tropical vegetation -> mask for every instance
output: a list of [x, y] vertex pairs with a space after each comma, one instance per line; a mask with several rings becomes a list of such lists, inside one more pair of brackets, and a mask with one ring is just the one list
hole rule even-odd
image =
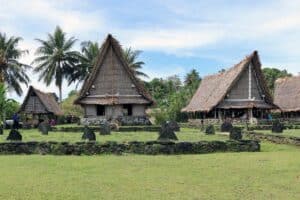
[[58, 26], [57, 26], [53, 34], [49, 33], [46, 40], [36, 39], [39, 42], [40, 46], [36, 51], [36, 57], [33, 62], [36, 66], [34, 70], [35, 72], [39, 73], [39, 80], [43, 80], [47, 86], [51, 84], [54, 81], [59, 90], [59, 95], [60, 103], [62, 100], [62, 86], [64, 79], [68, 79], [73, 72], [75, 67], [80, 61], [81, 56], [78, 51], [74, 50], [74, 46], [77, 40], [73, 37], [68, 38], [65, 32]]
[[7, 37], [5, 33], [0, 33], [0, 83], [4, 83], [8, 90], [12, 90], [16, 92], [18, 95], [22, 95], [23, 91], [21, 85], [21, 84], [25, 84], [27, 86], [30, 80], [26, 72], [30, 67], [30, 66], [20, 62], [19, 59], [23, 56], [29, 52], [27, 50], [23, 50], [18, 47], [19, 44], [22, 39], [21, 37], [13, 37], [15, 36]]

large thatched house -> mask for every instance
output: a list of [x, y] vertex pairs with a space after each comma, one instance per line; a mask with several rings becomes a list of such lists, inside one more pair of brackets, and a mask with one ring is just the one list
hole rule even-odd
[[134, 74], [124, 59], [121, 47], [116, 39], [115, 39], [110, 35], [108, 35], [101, 48], [98, 56], [96, 64], [92, 70], [92, 71], [84, 83], [78, 98], [75, 103], [80, 105], [84, 108], [85, 116], [82, 121], [84, 123], [101, 123], [102, 120], [117, 120], [124, 124], [139, 124], [150, 123], [146, 116], [146, 108], [153, 103], [153, 101], [150, 95], [145, 89], [143, 84]]
[[281, 78], [277, 80], [276, 79], [275, 86], [274, 99], [274, 103], [279, 107], [284, 117], [300, 118], [300, 75], [298, 76]]
[[204, 77], [199, 87], [189, 103], [182, 111], [195, 114], [200, 118], [212, 118], [222, 120], [226, 118], [230, 118], [253, 121], [253, 118], [262, 118], [266, 117], [269, 110], [277, 107], [273, 104], [273, 100], [268, 89], [261, 69], [261, 65], [258, 54], [255, 50], [254, 52], [239, 63], [226, 71], [217, 74]]
[[57, 96], [53, 93], [45, 93], [37, 89], [32, 86], [30, 86], [27, 94], [19, 110], [19, 113], [28, 115], [32, 115], [29, 117], [32, 119], [48, 119], [57, 117], [55, 116], [63, 115], [63, 113], [57, 101]]

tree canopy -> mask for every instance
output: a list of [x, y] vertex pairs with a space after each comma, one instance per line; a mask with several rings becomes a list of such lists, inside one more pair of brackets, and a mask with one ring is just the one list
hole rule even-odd
[[292, 76], [292, 74], [288, 73], [287, 70], [282, 70], [275, 68], [263, 68], [263, 72], [268, 86], [272, 94], [274, 93], [275, 85], [275, 81], [279, 78], [290, 76]]
[[19, 42], [23, 39], [20, 37], [7, 37], [5, 33], [0, 33], [0, 83], [4, 83], [8, 90], [14, 90], [18, 95], [22, 95], [23, 91], [21, 87], [21, 84], [25, 84], [27, 86], [30, 81], [29, 77], [26, 73], [29, 68], [30, 70], [30, 66], [20, 62], [19, 63], [19, 59], [24, 55], [28, 53], [28, 52], [29, 51], [18, 48]]

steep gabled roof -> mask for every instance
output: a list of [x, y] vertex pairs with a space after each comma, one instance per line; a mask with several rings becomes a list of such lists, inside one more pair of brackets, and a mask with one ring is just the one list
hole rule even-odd
[[196, 111], [205, 112], [209, 112], [215, 107], [224, 99], [226, 95], [238, 80], [242, 73], [245, 68], [251, 63], [253, 64], [255, 71], [256, 69], [257, 78], [261, 88], [265, 95], [265, 101], [273, 106], [273, 101], [264, 79], [264, 77], [261, 69], [261, 65], [257, 51], [255, 51], [250, 55], [248, 56], [239, 63], [224, 72], [204, 77], [200, 84], [200, 85], [190, 102], [186, 107], [181, 110], [184, 112], [198, 112]]
[[35, 93], [40, 100], [44, 106], [46, 108], [47, 112], [52, 113], [56, 115], [63, 115], [63, 112], [59, 106], [56, 95], [53, 93], [45, 93], [37, 89], [32, 86], [30, 86], [26, 96], [19, 110], [19, 112], [21, 112], [25, 111], [25, 107], [28, 101], [31, 94], [34, 93]]
[[[121, 63], [121, 66], [124, 68], [133, 84], [134, 84], [137, 91], [142, 97], [144, 99], [136, 99], [137, 103], [149, 104], [153, 104], [154, 102], [151, 96], [145, 88], [143, 83], [137, 78], [135, 76], [133, 72], [128, 65], [123, 56], [122, 50], [120, 45], [118, 41], [110, 34], [109, 34], [102, 45], [100, 49], [96, 64], [95, 65], [92, 70], [92, 71], [86, 79], [79, 94], [79, 97], [75, 100], [74, 104], [85, 104], [85, 101], [80, 101], [89, 95], [87, 94], [98, 74], [103, 62], [107, 55], [107, 52], [111, 46], [113, 50], [117, 57]], [[114, 97], [109, 97], [96, 100], [104, 104], [109, 101], [113, 101], [114, 99], [118, 99], [118, 96], [112, 96]], [[126, 102], [126, 98], [124, 101]]]
[[287, 77], [278, 79], [275, 83], [274, 102], [283, 112], [300, 111], [300, 76], [296, 76], [292, 77]]

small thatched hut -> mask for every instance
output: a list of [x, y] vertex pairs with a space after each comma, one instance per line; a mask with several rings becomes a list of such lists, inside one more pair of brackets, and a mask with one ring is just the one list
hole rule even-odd
[[150, 95], [145, 89], [143, 84], [134, 74], [124, 59], [121, 47], [116, 39], [115, 39], [110, 35], [108, 35], [101, 48], [95, 65], [91, 73], [85, 81], [79, 95], [78, 99], [75, 100], [75, 104], [81, 105], [84, 109], [85, 116], [82, 121], [84, 123], [95, 123], [93, 124], [101, 123], [102, 120], [112, 120], [116, 119], [122, 122], [122, 124], [138, 124], [149, 123], [149, 121], [146, 117], [145, 109], [154, 102], [153, 101]]
[[27, 115], [29, 117], [28, 115], [30, 115], [31, 119], [35, 120], [44, 119], [56, 118], [56, 116], [63, 115], [63, 113], [58, 104], [57, 99], [58, 99], [55, 93], [45, 93], [37, 89], [32, 86], [30, 86], [27, 94], [20, 108], [19, 113]]
[[253, 123], [253, 118], [262, 118], [266, 117], [269, 110], [276, 107], [273, 103], [273, 99], [269, 92], [261, 69], [261, 65], [257, 51], [255, 51], [239, 63], [226, 71], [217, 74], [204, 77], [199, 87], [189, 103], [182, 111], [194, 114], [202, 119], [209, 118], [222, 120], [226, 118], [233, 118], [237, 120], [248, 120]]
[[276, 79], [275, 86], [274, 99], [274, 103], [279, 107], [282, 113], [283, 117], [292, 118], [300, 118], [300, 75], [298, 76], [281, 78], [277, 80]]

